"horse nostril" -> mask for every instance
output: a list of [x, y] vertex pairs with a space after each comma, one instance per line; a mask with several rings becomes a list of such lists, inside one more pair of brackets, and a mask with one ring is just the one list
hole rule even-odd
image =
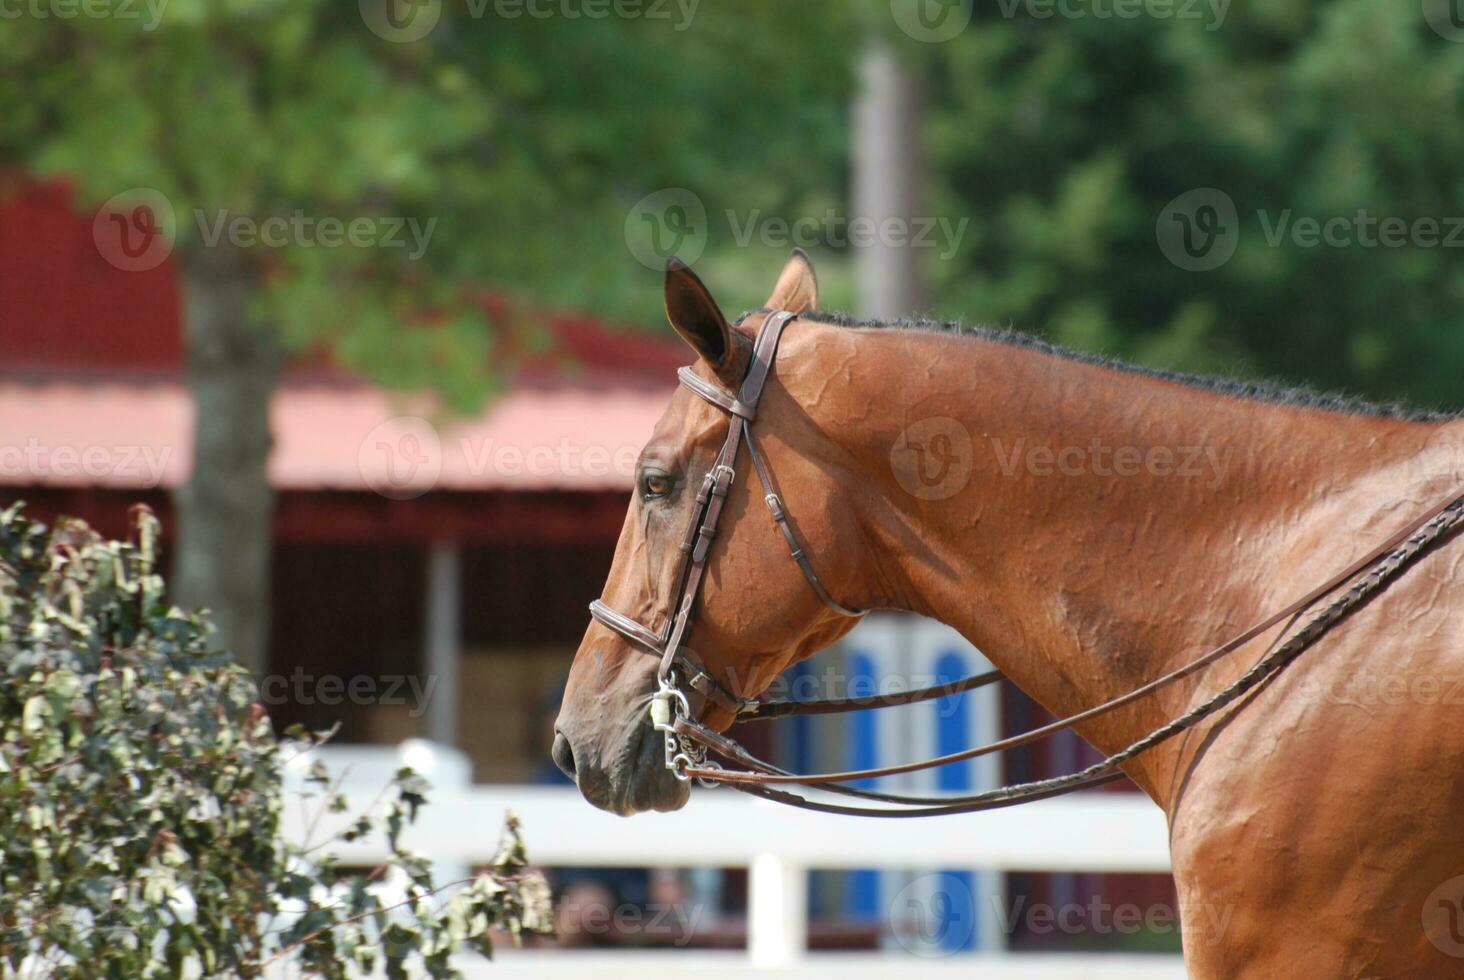
[[569, 741], [561, 732], [556, 731], [551, 750], [552, 759], [561, 771], [573, 781], [576, 777], [576, 766], [573, 751]]

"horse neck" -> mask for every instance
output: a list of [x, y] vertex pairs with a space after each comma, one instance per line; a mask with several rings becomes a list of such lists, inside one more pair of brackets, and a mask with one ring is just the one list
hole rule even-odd
[[[1457, 477], [1454, 450], [1439, 445], [1444, 426], [1317, 410], [1242, 397], [994, 340], [917, 331], [829, 329], [814, 333], [811, 342], [841, 366], [842, 397], [809, 370], [800, 379], [821, 429], [838, 435], [840, 460], [854, 459], [852, 497], [869, 544], [857, 595], [939, 619], [957, 628], [1027, 693], [1058, 715], [1070, 714], [1132, 689], [1238, 632], [1317, 583], [1273, 578], [1281, 563], [1335, 533], [1361, 554], [1431, 503], [1430, 479], [1442, 495]], [[1098, 719], [1079, 731], [1102, 750], [1118, 748], [1173, 714], [1187, 687]], [[1314, 567], [1317, 582], [1346, 564], [1334, 547], [1318, 560], [1337, 559], [1335, 567]]]

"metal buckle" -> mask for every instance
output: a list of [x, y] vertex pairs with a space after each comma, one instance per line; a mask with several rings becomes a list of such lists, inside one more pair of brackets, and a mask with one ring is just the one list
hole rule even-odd
[[[706, 760], [706, 749], [688, 737], [675, 731], [674, 722], [677, 718], [691, 720], [690, 702], [677, 685], [676, 673], [674, 669], [658, 681], [658, 689], [650, 704], [650, 714], [654, 729], [663, 734], [665, 765], [679, 781], [690, 782], [692, 777], [685, 771], [690, 767], [721, 768]], [[698, 782], [705, 786], [716, 786], [715, 782], [699, 777]]]
[[736, 478], [735, 468], [726, 464], [718, 464], [708, 474], [708, 479], [711, 484], [711, 493], [718, 496], [724, 496]]

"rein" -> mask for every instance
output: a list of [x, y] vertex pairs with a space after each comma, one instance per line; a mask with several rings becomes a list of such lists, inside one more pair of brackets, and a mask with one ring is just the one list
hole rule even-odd
[[[1136, 689], [1068, 717], [1012, 737], [922, 761], [869, 769], [795, 775], [756, 757], [733, 740], [697, 722], [680, 684], [683, 675], [690, 689], [734, 714], [737, 721], [762, 720], [792, 715], [832, 713], [914, 703], [961, 693], [1002, 680], [998, 670], [920, 689], [871, 697], [809, 700], [761, 700], [741, 698], [726, 689], [682, 646], [741, 446], [745, 442], [768, 507], [806, 579], [825, 604], [842, 616], [859, 617], [866, 613], [840, 605], [824, 588], [792, 526], [753, 436], [752, 423], [784, 329], [797, 314], [770, 312], [758, 333], [748, 371], [736, 397], [683, 367], [678, 374], [681, 385], [732, 416], [726, 439], [697, 496], [694, 517], [682, 543], [676, 576], [678, 596], [661, 630], [653, 630], [595, 599], [589, 609], [596, 620], [659, 658], [658, 689], [650, 707], [653, 726], [665, 736], [665, 764], [678, 779], [710, 785], [727, 784], [740, 791], [796, 807], [837, 814], [894, 818], [932, 816], [988, 810], [1055, 796], [1124, 778], [1119, 766], [1188, 729], [1282, 671], [1340, 621], [1375, 596], [1464, 521], [1464, 494], [1440, 504], [1319, 586], [1271, 616], [1192, 661]], [[1132, 703], [1205, 668], [1285, 621], [1284, 627], [1259, 660], [1234, 681], [1204, 701], [1109, 756], [1077, 772], [963, 796], [922, 796], [878, 792], [839, 784], [924, 770], [1025, 745]], [[784, 783], [812, 786], [833, 794], [898, 806], [870, 807], [816, 801], [773, 787]], [[1348, 583], [1353, 583], [1287, 639], [1293, 625], [1313, 606]], [[709, 752], [744, 769], [732, 771], [706, 759]]]

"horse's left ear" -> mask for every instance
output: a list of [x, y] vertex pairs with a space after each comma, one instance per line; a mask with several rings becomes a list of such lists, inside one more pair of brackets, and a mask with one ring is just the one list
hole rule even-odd
[[768, 309], [783, 310], [798, 314], [816, 310], [818, 303], [818, 291], [816, 275], [808, 255], [800, 248], [795, 248], [784, 268], [771, 295], [765, 305]]
[[667, 261], [664, 296], [665, 308], [671, 326], [727, 386], [734, 388], [741, 382], [746, 340], [732, 330], [704, 283], [679, 259], [672, 257]]

